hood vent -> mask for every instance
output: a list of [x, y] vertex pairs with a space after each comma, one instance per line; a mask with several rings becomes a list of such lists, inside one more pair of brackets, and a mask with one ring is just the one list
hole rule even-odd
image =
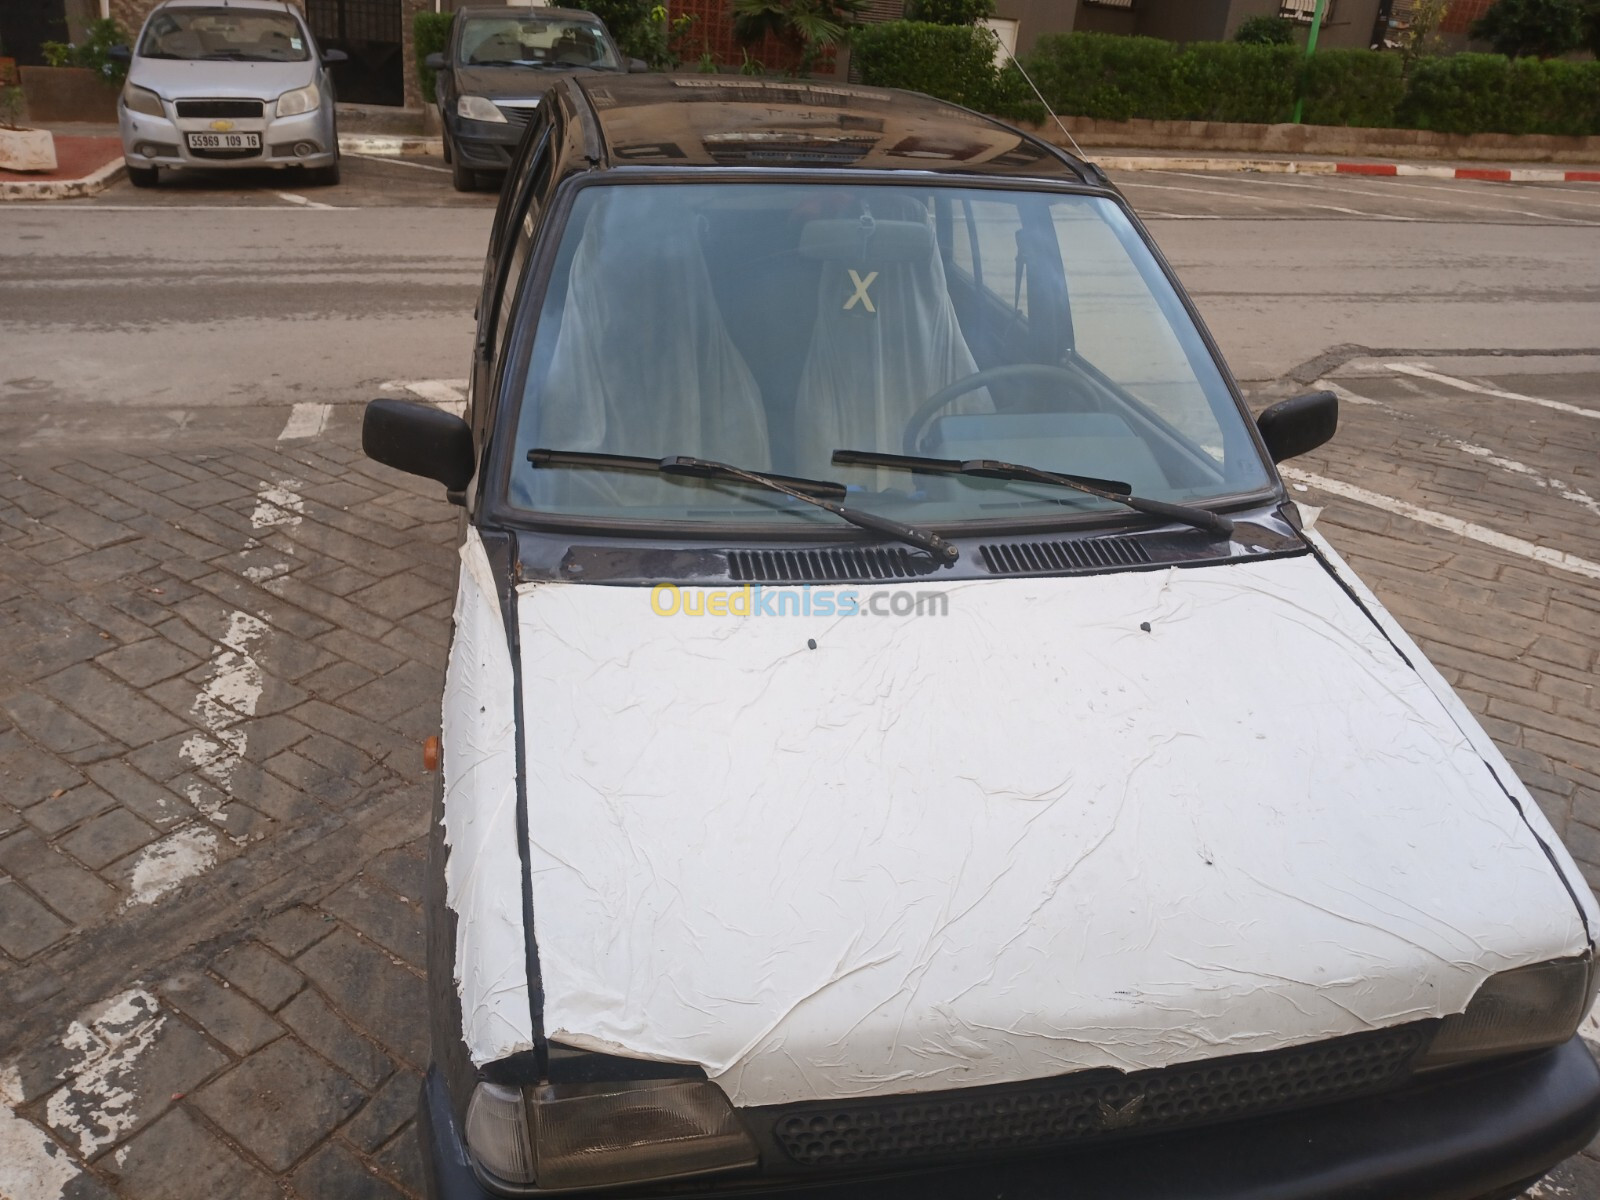
[[1090, 570], [1136, 566], [1150, 563], [1151, 557], [1139, 540], [1127, 537], [1103, 537], [1090, 539], [986, 544], [979, 547], [987, 568], [994, 574], [1033, 574], [1069, 570]]
[[908, 578], [926, 576], [936, 569], [926, 556], [898, 549], [859, 549], [782, 551], [730, 551], [728, 555], [729, 572], [733, 579], [740, 582], [785, 583], [830, 582]]

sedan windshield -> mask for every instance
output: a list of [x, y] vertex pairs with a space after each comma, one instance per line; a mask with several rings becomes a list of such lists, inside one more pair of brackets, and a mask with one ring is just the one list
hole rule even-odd
[[162, 59], [273, 62], [304, 61], [309, 58], [308, 41], [298, 21], [288, 13], [244, 9], [183, 7], [163, 10], [150, 19], [137, 51], [141, 57]]
[[458, 62], [465, 66], [546, 66], [567, 69], [582, 67], [620, 69], [621, 64], [598, 25], [586, 21], [532, 16], [509, 15], [468, 19], [461, 30], [458, 46]]
[[996, 474], [896, 469], [834, 457], [838, 450], [955, 461], [996, 460], [1054, 473], [1115, 481], [1145, 499], [1197, 506], [1266, 489], [1271, 478], [1224, 378], [1177, 294], [1123, 210], [1110, 199], [1073, 194], [946, 187], [719, 183], [591, 186], [580, 192], [562, 238], [522, 383], [508, 499], [524, 510], [640, 522], [792, 523], [825, 521], [813, 505], [721, 480], [604, 469], [540, 469], [527, 461], [530, 449], [645, 456], [688, 455], [847, 485], [850, 506], [914, 525], [1128, 513], [1113, 497]]

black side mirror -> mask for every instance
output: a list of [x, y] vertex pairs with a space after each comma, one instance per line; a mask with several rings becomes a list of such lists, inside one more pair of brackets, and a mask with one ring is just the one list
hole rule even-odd
[[361, 445], [368, 458], [408, 473], [431, 479], [443, 484], [455, 500], [465, 489], [475, 474], [475, 457], [470, 426], [461, 418], [425, 403], [383, 397], [369, 402], [364, 413]]
[[110, 59], [118, 61], [131, 61], [132, 55], [130, 48], [126, 45], [118, 44], [107, 47], [106, 56]]
[[428, 69], [436, 72], [448, 70], [448, 64], [444, 55], [439, 52], [434, 52], [427, 55], [424, 60], [424, 66]]
[[1298, 456], [1322, 446], [1334, 436], [1338, 422], [1338, 398], [1332, 391], [1320, 391], [1278, 402], [1265, 410], [1257, 417], [1257, 426], [1274, 464]]
[[635, 58], [628, 59], [628, 71], [631, 73], [647, 73], [650, 69], [649, 64], [642, 60]]
[[348, 61], [348, 53], [338, 49], [326, 49], [321, 52], [321, 62], [328, 65]]

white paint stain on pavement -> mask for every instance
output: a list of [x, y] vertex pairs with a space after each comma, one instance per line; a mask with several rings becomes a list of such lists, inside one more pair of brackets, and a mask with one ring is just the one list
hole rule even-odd
[[153, 1045], [166, 1019], [153, 995], [137, 984], [95, 1007], [70, 1024], [60, 1043], [77, 1059], [66, 1073], [67, 1083], [50, 1097], [46, 1105], [46, 1121], [60, 1136], [73, 1143], [84, 1159], [117, 1141], [135, 1125], [136, 1071], [140, 1057]]
[[66, 1152], [37, 1127], [15, 1112], [24, 1099], [18, 1069], [12, 1065], [0, 1071], [0, 1200], [60, 1200], [65, 1185], [81, 1173]]
[[324, 403], [297, 403], [292, 406], [290, 415], [282, 431], [278, 436], [278, 441], [306, 439], [320, 435], [326, 427], [331, 410], [331, 405]]
[[217, 856], [217, 835], [212, 830], [191, 824], [181, 828], [145, 848], [135, 864], [131, 880], [131, 896], [123, 908], [149, 904], [175, 890], [184, 882], [207, 871], [215, 864]]
[[301, 481], [293, 479], [283, 479], [275, 482], [261, 481], [257, 495], [257, 503], [252, 515], [252, 527], [257, 531], [278, 527], [292, 527], [300, 524], [304, 510], [304, 500], [296, 489], [305, 486]]

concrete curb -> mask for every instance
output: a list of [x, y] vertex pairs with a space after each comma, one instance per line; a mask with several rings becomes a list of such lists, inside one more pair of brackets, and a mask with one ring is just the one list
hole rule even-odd
[[126, 162], [119, 157], [86, 176], [75, 179], [0, 182], [0, 201], [55, 200], [89, 197], [102, 192], [125, 173]]
[[1407, 163], [1375, 163], [1239, 158], [1211, 158], [1164, 156], [1095, 156], [1092, 151], [1085, 151], [1088, 157], [1106, 170], [1134, 171], [1250, 172], [1274, 174], [1379, 176], [1384, 177], [1416, 177], [1505, 182], [1600, 182], [1600, 169], [1477, 168], [1422, 165]]
[[342, 134], [339, 138], [340, 151], [345, 153], [389, 157], [407, 157], [427, 155], [442, 156], [443, 151], [442, 138], [415, 135], [359, 134]]

